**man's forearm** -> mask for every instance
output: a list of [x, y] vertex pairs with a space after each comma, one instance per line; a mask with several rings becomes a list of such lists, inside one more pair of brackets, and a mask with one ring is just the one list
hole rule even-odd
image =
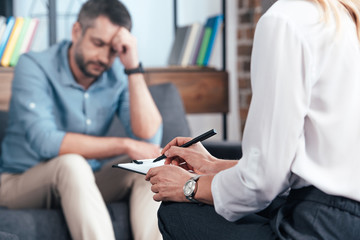
[[67, 133], [64, 138], [60, 147], [59, 155], [70, 153], [74, 153], [82, 155], [85, 158], [91, 159], [94, 158], [98, 159], [105, 158], [127, 153], [127, 138], [107, 137], [98, 137], [75, 133]]
[[131, 118], [131, 125], [134, 133], [137, 137], [147, 139], [152, 137], [156, 132], [161, 124], [162, 120], [160, 113], [157, 107], [154, 102], [145, 82], [143, 74], [130, 74], [129, 77], [130, 106]]

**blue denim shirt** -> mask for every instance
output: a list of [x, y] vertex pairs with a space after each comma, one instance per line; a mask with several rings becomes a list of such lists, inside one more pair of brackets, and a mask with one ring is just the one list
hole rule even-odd
[[[68, 50], [71, 42], [64, 41], [42, 52], [31, 52], [21, 56], [15, 70], [14, 78], [12, 84], [12, 94], [9, 112], [9, 121], [5, 137], [2, 144], [2, 153], [0, 161], [0, 172], [21, 173], [43, 161], [51, 159], [57, 156], [64, 136], [67, 132], [71, 132], [103, 137], [107, 132], [114, 115], [117, 114], [122, 123], [127, 134], [131, 138], [138, 139], [132, 132], [130, 120], [129, 97], [127, 77], [123, 72], [123, 67], [119, 60], [115, 60], [111, 68], [105, 72], [86, 90], [76, 82], [70, 70], [68, 59]], [[160, 144], [162, 135], [162, 125], [152, 139], [141, 139], [156, 144]], [[94, 170], [100, 167], [98, 161], [90, 160], [91, 164]]]

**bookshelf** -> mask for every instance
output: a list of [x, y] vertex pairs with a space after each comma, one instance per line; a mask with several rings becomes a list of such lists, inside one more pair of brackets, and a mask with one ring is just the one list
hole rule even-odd
[[[223, 16], [224, 16], [223, 20], [222, 37], [223, 41], [222, 42], [222, 70], [225, 71], [226, 69], [226, 0], [221, 0], [222, 12]], [[178, 0], [173, 0], [173, 16], [174, 30], [176, 34], [176, 32], [178, 28], [177, 11], [178, 13]]]
[[[213, 86], [213, 81], [217, 82], [221, 95], [218, 104], [212, 101], [212, 95], [202, 95], [202, 101], [207, 101], [209, 105], [214, 104], [212, 109], [205, 105], [199, 104], [199, 107], [204, 107], [203, 111], [192, 112], [188, 112], [187, 106], [185, 102], [185, 108], [187, 109], [187, 113], [222, 113], [223, 136], [223, 140], [227, 140], [227, 115], [229, 111], [229, 103], [228, 78], [226, 58], [226, 0], [221, 0], [221, 5], [223, 17], [222, 40], [222, 70], [220, 71], [213, 70], [211, 74], [204, 68], [199, 68], [195, 74], [194, 70], [189, 71], [189, 68], [178, 69], [177, 71], [173, 71], [173, 74], [168, 74], [169, 79], [179, 78], [179, 75], [183, 77], [181, 80], [188, 83], [190, 78], [194, 81], [193, 86], [199, 86], [198, 79], [202, 79], [201, 84], [204, 84], [208, 86]], [[173, 0], [173, 19], [175, 35], [178, 28], [178, 0]], [[167, 69], [165, 68], [161, 70], [158, 68], [158, 76], [166, 75]], [[176, 85], [179, 90], [180, 80], [174, 85]], [[203, 92], [198, 87], [195, 91]], [[188, 91], [194, 91], [193, 89], [188, 89]], [[207, 81], [212, 82], [207, 84]], [[165, 73], [160, 73], [163, 71]]]

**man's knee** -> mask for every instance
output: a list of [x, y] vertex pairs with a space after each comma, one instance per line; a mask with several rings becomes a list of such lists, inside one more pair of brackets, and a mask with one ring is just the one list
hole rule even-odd
[[76, 154], [67, 154], [60, 156], [50, 161], [54, 161], [57, 174], [57, 176], [61, 179], [68, 178], [73, 180], [87, 178], [87, 177], [94, 178], [92, 170], [90, 166], [87, 162], [85, 158], [80, 155]]

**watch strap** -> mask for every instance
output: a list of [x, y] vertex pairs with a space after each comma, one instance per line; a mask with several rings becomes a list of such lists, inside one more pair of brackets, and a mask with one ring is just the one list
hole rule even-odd
[[138, 67], [137, 68], [129, 69], [125, 69], [124, 72], [126, 75], [129, 75], [137, 73], [144, 73], [144, 70], [142, 66], [142, 63], [140, 62]]
[[201, 203], [198, 200], [194, 199], [194, 197], [197, 191], [198, 187], [197, 181], [198, 181], [201, 175], [197, 175], [195, 176], [190, 178], [189, 180], [191, 180], [195, 181], [196, 185], [195, 189], [194, 190], [194, 191], [191, 196], [186, 196], [186, 198], [190, 201], [194, 203]]

